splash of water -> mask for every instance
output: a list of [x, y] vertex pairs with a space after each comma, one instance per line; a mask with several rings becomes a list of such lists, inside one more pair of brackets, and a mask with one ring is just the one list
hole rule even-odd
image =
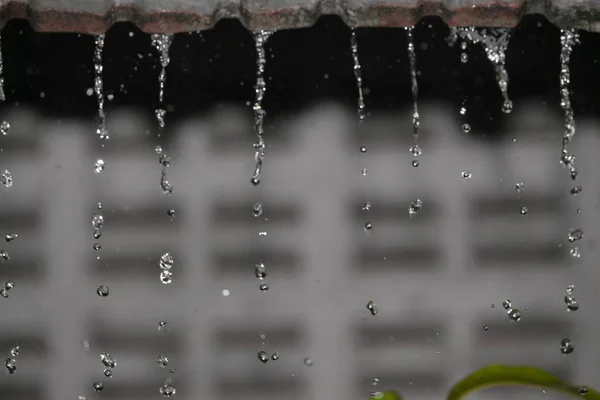
[[103, 77], [103, 54], [105, 39], [105, 34], [97, 35], [95, 39], [94, 64], [94, 71], [95, 75], [94, 84], [94, 89], [97, 99], [99, 123], [96, 133], [102, 139], [109, 139], [109, 135], [106, 126], [106, 117], [104, 107]]
[[354, 64], [354, 73], [357, 85], [358, 97], [357, 102], [358, 108], [357, 110], [359, 119], [361, 122], [366, 118], [364, 97], [363, 93], [362, 76], [362, 68], [360, 62], [358, 50], [358, 46], [355, 28], [351, 28], [351, 41], [350, 39], [352, 56]]
[[570, 58], [573, 47], [579, 43], [579, 36], [575, 29], [563, 29], [561, 32], [561, 46], [560, 61], [561, 65], [560, 72], [560, 86], [561, 106], [564, 112], [565, 119], [564, 126], [565, 130], [563, 135], [561, 156], [560, 160], [563, 165], [568, 168], [572, 179], [575, 180], [577, 176], [577, 169], [575, 165], [575, 155], [569, 151], [569, 145], [575, 135], [576, 129], [573, 110], [571, 105], [569, 92], [570, 78]]
[[[513, 108], [513, 104], [508, 95], [508, 87], [509, 79], [508, 74], [505, 68], [505, 53], [509, 43], [511, 33], [510, 29], [504, 28], [477, 29], [473, 27], [452, 27], [448, 42], [451, 46], [455, 43], [459, 37], [467, 42], [475, 44], [480, 42], [483, 47], [487, 57], [494, 67], [497, 83], [503, 98], [502, 112], [506, 113], [511, 113]], [[460, 60], [464, 62], [462, 55]]]
[[255, 91], [255, 102], [253, 107], [254, 115], [254, 128], [257, 140], [254, 144], [255, 154], [255, 167], [251, 182], [255, 186], [260, 184], [262, 165], [265, 155], [265, 144], [263, 136], [264, 133], [263, 122], [266, 113], [262, 106], [262, 102], [267, 88], [266, 82], [264, 78], [264, 74], [266, 62], [266, 54], [264, 46], [269, 37], [275, 32], [272, 31], [262, 30], [255, 33], [254, 37], [256, 53], [256, 66], [257, 64]]
[[[407, 48], [409, 59], [412, 98], [413, 102], [413, 111], [412, 120], [413, 132], [414, 146], [411, 147], [410, 152], [416, 157], [422, 153], [421, 149], [418, 145], [420, 122], [420, 117], [418, 107], [418, 95], [419, 91], [417, 78], [416, 61], [416, 56], [413, 35], [414, 27], [406, 27], [407, 39], [408, 43]], [[413, 166], [419, 166], [418, 162], [413, 164]]]

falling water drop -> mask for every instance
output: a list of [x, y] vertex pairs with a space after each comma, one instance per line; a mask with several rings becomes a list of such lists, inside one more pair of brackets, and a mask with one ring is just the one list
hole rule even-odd
[[261, 362], [266, 363], [269, 361], [269, 356], [267, 352], [265, 351], [259, 351], [257, 354], [258, 358]]
[[356, 30], [353, 26], [351, 29], [351, 48], [352, 56], [354, 64], [354, 73], [356, 81], [358, 94], [358, 98], [357, 102], [358, 106], [358, 116], [360, 121], [364, 120], [366, 116], [365, 111], [365, 105], [363, 92], [361, 64], [360, 63], [358, 51], [358, 45], [356, 35]]
[[367, 221], [364, 225], [364, 229], [367, 231], [371, 230], [373, 226], [371, 221]]
[[574, 246], [569, 250], [569, 254], [574, 258], [579, 258], [581, 257], [581, 253], [578, 246]]
[[571, 354], [574, 350], [574, 346], [572, 342], [569, 338], [563, 338], [560, 343], [560, 349], [561, 353], [567, 355], [567, 354]]
[[576, 195], [582, 192], [582, 187], [580, 186], [575, 186], [570, 190], [570, 194], [572, 195]]
[[466, 170], [464, 171], [462, 171], [461, 175], [463, 179], [467, 180], [472, 178], [472, 173], [470, 171]]
[[94, 64], [95, 77], [94, 82], [94, 90], [96, 94], [98, 110], [99, 125], [96, 132], [100, 139], [109, 139], [109, 135], [106, 126], [106, 117], [104, 107], [103, 77], [103, 54], [105, 38], [104, 34], [96, 36], [95, 41]]
[[117, 363], [116, 359], [109, 354], [108, 353], [104, 353], [100, 355], [101, 360], [104, 366], [111, 369], [116, 367]]
[[169, 270], [173, 267], [174, 263], [174, 259], [172, 255], [171, 254], [167, 252], [162, 255], [159, 261], [159, 267], [163, 270]]
[[571, 243], [573, 243], [582, 239], [584, 235], [582, 230], [580, 229], [577, 229], [570, 231], [568, 235], [568, 241]]
[[313, 361], [310, 357], [306, 357], [304, 360], [304, 364], [309, 367], [313, 365]]
[[412, 166], [414, 167], [418, 167], [420, 164], [418, 160], [412, 160]]
[[461, 53], [460, 58], [461, 62], [463, 63], [467, 63], [468, 61], [468, 57], [467, 53], [463, 53], [465, 52]]
[[413, 131], [413, 137], [415, 144], [413, 147], [419, 150], [415, 152], [411, 148], [411, 151], [415, 157], [421, 154], [421, 150], [417, 144], [419, 136], [420, 118], [418, 107], [418, 95], [419, 91], [417, 77], [416, 60], [416, 56], [413, 35], [413, 31], [414, 27], [406, 27], [407, 41], [408, 43], [407, 48], [409, 60], [409, 66], [411, 81], [411, 88], [413, 107], [412, 121]]
[[10, 130], [11, 127], [9, 122], [5, 121], [4, 120], [1, 124], [0, 122], [0, 133], [5, 136], [8, 134], [9, 134]]
[[172, 219], [176, 218], [175, 217], [175, 211], [174, 209], [170, 209], [167, 211], [167, 215]]
[[408, 210], [410, 216], [413, 216], [421, 212], [422, 210], [423, 202], [419, 199], [417, 199], [411, 203]]
[[520, 182], [517, 182], [515, 186], [515, 192], [518, 194], [522, 194], [524, 191], [525, 190], [524, 183]]
[[159, 277], [161, 282], [164, 284], [168, 284], [172, 283], [172, 272], [168, 270], [162, 270], [160, 273]]
[[369, 301], [366, 306], [367, 310], [368, 309], [372, 316], [374, 316], [378, 314], [378, 308], [374, 302], [373, 301]]
[[583, 385], [579, 387], [578, 391], [580, 395], [585, 396], [587, 393], [588, 395], [589, 389], [585, 386]]
[[165, 330], [167, 325], [167, 321], [163, 320], [160, 320], [158, 324], [158, 330], [160, 331]]
[[14, 374], [16, 371], [17, 366], [17, 362], [15, 358], [14, 357], [10, 357], [5, 360], [5, 367], [8, 373], [10, 374]]
[[529, 210], [528, 211], [528, 207], [524, 206], [520, 207], [520, 211], [519, 209], [521, 215], [527, 215]]
[[13, 357], [17, 357], [19, 355], [20, 351], [20, 347], [21, 346], [17, 345], [10, 349], [10, 355]]
[[560, 73], [560, 88], [561, 104], [564, 114], [564, 135], [563, 133], [561, 156], [560, 161], [565, 167], [569, 169], [570, 175], [573, 180], [577, 177], [577, 169], [575, 165], [575, 155], [569, 151], [569, 145], [576, 131], [573, 109], [570, 100], [569, 85], [570, 87], [570, 59], [572, 50], [575, 45], [579, 43], [579, 36], [575, 29], [561, 29], [561, 45], [560, 62], [561, 66]]
[[10, 259], [10, 256], [6, 250], [2, 249], [0, 249], [0, 260], [7, 261], [11, 260]]
[[166, 383], [160, 387], [159, 392], [163, 397], [171, 397], [175, 395], [176, 393], [176, 388], [170, 383]]
[[13, 178], [11, 173], [7, 170], [5, 170], [2, 174], [0, 181], [3, 186], [7, 188], [9, 188], [13, 186]]
[[18, 238], [18, 234], [14, 233], [10, 234], [8, 234], [5, 236], [5, 240], [6, 242], [10, 242]]
[[278, 352], [274, 352], [271, 356], [271, 359], [274, 361], [279, 360], [279, 356]]
[[97, 289], [97, 294], [101, 297], [105, 297], [109, 296], [109, 287], [105, 285], [100, 285]]
[[521, 311], [515, 308], [512, 308], [512, 303], [510, 300], [506, 300], [502, 302], [502, 305], [505, 311], [507, 312], [509, 319], [518, 322], [521, 318]]
[[254, 268], [256, 278], [260, 279], [261, 280], [265, 278], [267, 276], [266, 267], [263, 263], [257, 263], [259, 264], [255, 264], [255, 270]]
[[372, 206], [371, 203], [372, 202], [367, 201], [363, 203], [362, 210], [365, 211], [370, 211]]
[[166, 355], [162, 354], [159, 354], [158, 358], [157, 356], [157, 364], [162, 368], [167, 367], [169, 361]]
[[255, 102], [253, 107], [254, 115], [254, 128], [257, 140], [254, 144], [255, 154], [255, 167], [251, 182], [254, 186], [260, 184], [262, 165], [265, 155], [265, 144], [263, 136], [264, 133], [263, 122], [266, 113], [262, 106], [262, 101], [267, 89], [267, 85], [264, 76], [266, 61], [266, 55], [264, 45], [273, 32], [264, 30], [255, 33], [254, 37], [256, 53], [256, 67]]
[[104, 373], [105, 377], [112, 378], [112, 370], [107, 368], [108, 369], [104, 369]]
[[264, 292], [268, 291], [270, 287], [269, 286], [267, 283], [263, 283], [259, 285], [259, 287], [260, 291]]
[[469, 133], [471, 130], [471, 126], [468, 124], [466, 123], [462, 125], [462, 131], [465, 133]]
[[93, 383], [93, 389], [97, 392], [99, 392], [103, 390], [104, 386], [102, 381], [97, 381]]
[[103, 159], [98, 159], [95, 163], [94, 168], [95, 166], [94, 170], [96, 174], [99, 174], [103, 172], [105, 168], [105, 163]]
[[578, 310], [580, 306], [576, 298], [574, 297], [573, 293], [575, 288], [574, 285], [569, 285], [566, 290], [566, 294], [564, 297], [564, 301], [567, 307], [567, 311], [576, 311]]
[[254, 217], [259, 217], [261, 216], [263, 212], [263, 208], [262, 204], [258, 203], [255, 203], [253, 206], [253, 213]]

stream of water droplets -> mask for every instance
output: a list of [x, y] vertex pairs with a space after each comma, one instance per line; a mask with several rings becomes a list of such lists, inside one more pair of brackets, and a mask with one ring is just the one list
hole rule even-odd
[[262, 30], [254, 33], [254, 37], [256, 53], [256, 62], [257, 68], [256, 73], [255, 96], [255, 102], [253, 107], [254, 115], [254, 128], [256, 136], [256, 142], [254, 143], [255, 155], [255, 166], [253, 175], [251, 179], [252, 185], [260, 185], [262, 166], [265, 155], [265, 144], [263, 136], [264, 133], [263, 122], [266, 113], [262, 106], [262, 102], [267, 88], [266, 82], [264, 78], [264, 74], [266, 62], [266, 57], [264, 45], [268, 39], [273, 33], [273, 31]]
[[[503, 99], [502, 111], [509, 114], [513, 108], [513, 104], [508, 95], [508, 87], [509, 79], [508, 74], [505, 68], [505, 53], [509, 43], [511, 31], [507, 28], [491, 28], [478, 30], [473, 27], [462, 28], [452, 27], [450, 35], [447, 42], [452, 45], [455, 43], [458, 37], [470, 43], [481, 43], [488, 59], [493, 65], [498, 86], [501, 92]], [[461, 61], [466, 62], [466, 53], [462, 53], [461, 57]], [[463, 50], [467, 49], [465, 44]]]
[[362, 69], [359, 58], [358, 45], [356, 35], [356, 29], [351, 27], [351, 49], [354, 65], [353, 69], [357, 85], [358, 98], [357, 99], [357, 107], [358, 116], [361, 123], [366, 117], [364, 97], [363, 93], [362, 76]]
[[[166, 110], [164, 107], [164, 90], [166, 82], [166, 69], [170, 63], [169, 52], [173, 38], [173, 34], [153, 34], [151, 37], [152, 44], [159, 53], [161, 68], [159, 75], [159, 102], [158, 107], [155, 111], [155, 115], [157, 119], [158, 127], [158, 137], [161, 137], [165, 127], [165, 120]], [[159, 157], [159, 161], [162, 166], [160, 180], [160, 186], [163, 194], [170, 195], [173, 191], [173, 185], [168, 181], [167, 170], [170, 165], [170, 157], [165, 154], [161, 146], [158, 146], [154, 149]], [[164, 280], [163, 283], [171, 283]]]
[[578, 173], [575, 164], [575, 155], [569, 151], [569, 145], [575, 135], [576, 129], [573, 110], [571, 105], [569, 89], [570, 83], [570, 68], [569, 66], [571, 53], [573, 48], [579, 41], [579, 36], [574, 29], [561, 30], [560, 77], [560, 89], [561, 107], [564, 113], [564, 132], [562, 142], [562, 146], [560, 162], [568, 168], [572, 180], [576, 179]]
[[106, 117], [104, 107], [103, 77], [103, 54], [105, 39], [105, 34], [96, 36], [95, 41], [94, 64], [94, 71], [95, 75], [94, 84], [94, 90], [97, 98], [98, 110], [99, 124], [96, 132], [101, 139], [109, 139], [109, 135], [106, 126]]
[[419, 161], [416, 158], [422, 154], [422, 150], [418, 144], [420, 121], [420, 116], [418, 108], [418, 95], [419, 91], [417, 78], [416, 57], [413, 34], [414, 27], [406, 27], [407, 41], [407, 49], [409, 61], [413, 107], [412, 121], [414, 145], [409, 149], [415, 158], [412, 164], [415, 168], [419, 165]]

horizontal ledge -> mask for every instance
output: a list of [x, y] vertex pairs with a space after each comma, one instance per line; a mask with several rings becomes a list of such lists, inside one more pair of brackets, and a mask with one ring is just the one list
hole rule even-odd
[[600, 1], [596, 0], [407, 0], [62, 0], [0, 0], [0, 26], [4, 26], [10, 19], [27, 19], [35, 31], [46, 32], [71, 32], [93, 34], [105, 33], [115, 22], [130, 21], [146, 33], [172, 33], [200, 31], [212, 28], [220, 19], [235, 18], [250, 30], [277, 30], [299, 28], [312, 26], [322, 15], [337, 15], [351, 27], [401, 27], [414, 26], [422, 17], [439, 16], [450, 26], [515, 27], [524, 16], [530, 14], [541, 14], [558, 26], [564, 28], [577, 28], [592, 31], [600, 31]]

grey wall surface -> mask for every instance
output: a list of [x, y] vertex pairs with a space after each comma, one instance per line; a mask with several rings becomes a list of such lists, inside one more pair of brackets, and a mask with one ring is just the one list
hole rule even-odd
[[[399, 389], [407, 399], [440, 399], [452, 383], [475, 368], [494, 363], [533, 364], [590, 386], [598, 383], [600, 322], [594, 313], [600, 301], [597, 239], [600, 227], [600, 201], [598, 121], [581, 121], [574, 142], [583, 193], [570, 196], [571, 181], [559, 162], [562, 127], [560, 116], [547, 114], [537, 105], [518, 104], [511, 118], [511, 135], [504, 141], [476, 140], [461, 132], [462, 121], [439, 104], [423, 104], [420, 167], [412, 168], [410, 110], [374, 115], [359, 127], [354, 111], [327, 102], [269, 125], [262, 185], [253, 188], [249, 180], [253, 171], [252, 126], [249, 111], [225, 106], [201, 118], [174, 122], [174, 138], [162, 146], [173, 161], [167, 172], [175, 191], [170, 197], [161, 194], [155, 123], [149, 110], [110, 110], [109, 139], [102, 148], [92, 121], [47, 119], [23, 107], [3, 115], [14, 126], [9, 135], [1, 138], [0, 169], [12, 172], [14, 186], [0, 189], [0, 233], [18, 233], [18, 239], [1, 245], [11, 257], [0, 264], [0, 279], [16, 282], [7, 299], [0, 298], [0, 354], [8, 357], [11, 346], [21, 344], [16, 374], [0, 373], [0, 399], [63, 400], [85, 396], [89, 399], [159, 399], [159, 388], [170, 375], [180, 400], [247, 399], [366, 399], [372, 390]], [[472, 396], [481, 399], [556, 398], [538, 391], [495, 390]], [[172, 285], [160, 283], [158, 259], [167, 251], [175, 256]], [[584, 230], [580, 259], [569, 256], [568, 231], [573, 227]], [[103, 238], [93, 239], [92, 216], [100, 200], [105, 221]], [[563, 299], [568, 284], [574, 284], [581, 310], [568, 313]], [[108, 351], [118, 362], [111, 379], [104, 377], [100, 354]], [[265, 262], [270, 290], [261, 293], [253, 264]], [[500, 303], [508, 298], [524, 314], [519, 322], [510, 321]], [[559, 352], [560, 340], [571, 337], [576, 350], [567, 357]], [[262, 364], [256, 355], [259, 350], [279, 353], [280, 359]], [[424, 203], [422, 212], [410, 218], [407, 207], [419, 197]], [[264, 204], [264, 215], [254, 219], [251, 208], [256, 200]], [[106, 171], [96, 176], [93, 164], [98, 157], [106, 161]], [[155, 361], [160, 352], [169, 356], [169, 368], [160, 368]], [[110, 296], [102, 299], [95, 292], [101, 283], [110, 287]], [[372, 317], [365, 305], [372, 299], [380, 312]], [[103, 379], [105, 390], [94, 394], [92, 382]], [[158, 332], [159, 320], [167, 320], [168, 331]], [[524, 194], [514, 193], [517, 181], [525, 184]], [[373, 203], [370, 211], [360, 210], [364, 201]], [[173, 221], [166, 215], [169, 208], [177, 210]], [[462, 179], [462, 171], [471, 171], [472, 179]], [[524, 217], [518, 210], [524, 205], [530, 210]], [[367, 232], [363, 226], [368, 220], [374, 228]]]

